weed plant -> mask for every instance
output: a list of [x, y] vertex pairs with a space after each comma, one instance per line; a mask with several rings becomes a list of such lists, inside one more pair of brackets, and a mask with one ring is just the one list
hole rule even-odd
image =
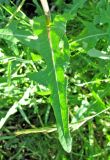
[[69, 1], [55, 0], [47, 1], [51, 12], [47, 12], [46, 5], [41, 5], [41, 1], [34, 0], [29, 2], [24, 0], [13, 1], [7, 0], [0, 0], [0, 160], [47, 160], [51, 159], [60, 160], [110, 160], [110, 105], [110, 62], [110, 4], [109, 0], [71, 0]]

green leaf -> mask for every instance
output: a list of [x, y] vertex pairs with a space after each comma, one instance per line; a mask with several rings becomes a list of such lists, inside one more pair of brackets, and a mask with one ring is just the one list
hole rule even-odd
[[103, 8], [99, 6], [100, 7], [99, 12], [99, 14], [95, 16], [95, 20], [96, 24], [97, 22], [102, 24], [106, 24], [106, 23], [110, 24], [110, 16], [109, 18], [110, 12], [110, 5], [106, 5], [105, 7], [103, 2]]
[[33, 53], [31, 53], [32, 60], [35, 62], [36, 61], [42, 60], [41, 56]]
[[[40, 34], [38, 39], [36, 42], [36, 44], [35, 49], [42, 55], [46, 62], [47, 66], [47, 68], [43, 71], [36, 73], [37, 72], [31, 73], [29, 73], [28, 76], [31, 80], [34, 80], [42, 84], [47, 85], [51, 92], [50, 100], [53, 108], [56, 119], [59, 136], [60, 143], [61, 143], [65, 151], [70, 152], [71, 150], [71, 145], [72, 141], [70, 136], [68, 122], [68, 109], [66, 100], [67, 98], [66, 96], [67, 80], [64, 74], [64, 72], [68, 63], [69, 57], [69, 48], [66, 36], [65, 35], [65, 21], [61, 16], [57, 16], [54, 20], [53, 24], [51, 28], [51, 32], [52, 48], [50, 47], [47, 35], [47, 33], [43, 32]], [[62, 42], [62, 46], [61, 44]]]
[[[46, 86], [48, 85], [48, 80], [49, 78], [47, 74], [47, 70], [43, 70], [45, 71], [33, 72], [27, 74], [27, 75], [30, 80], [36, 81], [40, 84], [44, 84], [42, 85]], [[47, 80], [46, 78], [47, 76]]]
[[104, 32], [98, 28], [92, 23], [94, 22], [87, 22], [82, 20], [83, 25], [85, 26], [81, 33], [75, 38], [76, 43], [77, 42], [81, 42], [83, 45], [83, 47], [89, 49], [94, 47], [99, 39], [107, 35], [109, 33], [105, 32]]
[[8, 40], [14, 43], [15, 44], [19, 41], [15, 38], [17, 37], [14, 37], [13, 32], [9, 29], [0, 29], [0, 38], [6, 40]]
[[[95, 98], [96, 102], [96, 110], [95, 110], [97, 113], [101, 111], [106, 108], [106, 105], [105, 104], [98, 94], [94, 91], [92, 91], [92, 96]], [[101, 106], [99, 107], [97, 109], [97, 106]], [[95, 109], [95, 104], [94, 107]]]
[[34, 91], [35, 90], [31, 87], [32, 88], [27, 88], [27, 89], [24, 94], [22, 98], [17, 102], [15, 100], [15, 103], [11, 106], [7, 112], [8, 113], [4, 116], [6, 117], [1, 118], [0, 123], [0, 130], [2, 128], [10, 116], [16, 113], [18, 108], [20, 112], [26, 122], [30, 125], [31, 125], [31, 124], [28, 118], [23, 110], [21, 106], [23, 105], [27, 105], [27, 102], [26, 101], [29, 97]]
[[77, 13], [77, 11], [78, 9], [83, 7], [84, 3], [88, 0], [77, 0], [79, 1], [75, 0], [72, 2], [74, 2], [73, 5], [71, 12], [72, 13]]
[[92, 49], [90, 49], [87, 54], [91, 57], [98, 58], [105, 60], [110, 60], [110, 56], [101, 52], [102, 51], [97, 50], [94, 48]]
[[65, 19], [61, 16], [56, 16], [51, 26], [51, 34], [52, 48], [50, 47], [50, 43], [49, 43], [46, 25], [45, 18], [43, 17], [35, 18], [34, 20], [33, 31], [25, 30], [15, 27], [8, 28], [1, 31], [1, 38], [3, 38], [2, 31], [3, 31], [4, 36], [6, 34], [5, 40], [6, 39], [12, 41], [14, 41], [14, 37], [16, 41], [17, 42], [15, 43], [20, 42], [33, 49], [39, 53], [45, 61], [47, 66], [46, 68], [39, 72], [32, 72], [27, 74], [28, 78], [31, 80], [36, 81], [36, 82], [44, 85], [49, 88], [51, 94], [50, 97], [50, 101], [52, 105], [54, 112], [56, 120], [60, 142], [65, 151], [70, 152], [71, 150], [72, 142], [69, 130], [68, 119], [68, 113], [67, 100], [66, 102], [67, 97], [66, 93], [67, 83], [67, 79], [65, 76], [65, 71], [69, 61], [69, 47], [67, 39], [65, 34], [66, 30], [66, 23]]

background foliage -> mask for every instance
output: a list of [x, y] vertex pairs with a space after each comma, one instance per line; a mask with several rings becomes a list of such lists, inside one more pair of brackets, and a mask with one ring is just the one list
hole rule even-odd
[[[43, 19], [38, 17], [44, 15], [39, 1], [33, 0], [32, 2], [28, 1], [12, 1], [6, 0], [4, 1], [0, 0], [0, 120], [1, 118], [0, 125], [1, 130], [0, 133], [0, 160], [8, 159], [12, 160], [15, 159], [19, 160], [24, 159], [45, 159], [43, 160], [50, 159], [62, 160], [69, 159], [85, 159], [90, 160], [95, 159], [100, 160], [110, 159], [110, 132], [109, 125], [110, 119], [109, 115], [110, 113], [109, 109], [110, 80], [110, 62], [109, 64], [110, 56], [109, 54], [110, 50], [109, 42], [110, 44], [110, 16], [109, 18], [110, 10], [110, 2], [107, 0], [79, 0], [61, 1], [63, 0], [49, 1], [52, 17], [53, 20], [56, 15], [61, 14], [66, 18], [67, 22], [66, 32], [68, 39], [70, 51], [70, 58], [68, 67], [66, 73], [68, 77], [68, 82], [67, 93], [71, 134], [73, 139], [72, 150], [70, 154], [65, 153], [61, 147], [58, 140], [56, 131], [54, 114], [49, 100], [50, 92], [47, 88], [42, 85], [29, 80], [27, 76], [28, 73], [33, 71], [42, 71], [46, 66], [45, 61], [38, 52], [34, 49], [33, 44], [36, 37], [31, 36], [36, 33], [37, 22]], [[38, 27], [40, 33], [41, 26]], [[24, 37], [18, 35], [26, 35]]]

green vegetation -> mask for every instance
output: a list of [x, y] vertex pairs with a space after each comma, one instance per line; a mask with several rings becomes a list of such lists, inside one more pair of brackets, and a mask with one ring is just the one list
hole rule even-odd
[[[44, 4], [45, 1], [33, 0], [32, 2], [24, 0], [13, 1], [7, 0], [0, 0], [0, 160], [25, 160], [46, 160], [50, 159], [61, 160], [109, 160], [110, 158], [110, 104], [110, 62], [110, 4], [109, 0], [71, 0], [69, 1], [55, 0], [48, 1], [47, 8]], [[47, 9], [49, 4], [50, 11]]]

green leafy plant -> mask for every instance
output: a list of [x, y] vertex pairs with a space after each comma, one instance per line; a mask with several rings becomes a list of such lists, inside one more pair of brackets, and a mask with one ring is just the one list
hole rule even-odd
[[[48, 7], [47, 1], [41, 1], [43, 6], [46, 17], [46, 23], [44, 20], [44, 22], [46, 26], [47, 23], [47, 27], [45, 26], [42, 29], [40, 27], [42, 33], [38, 35], [38, 39], [36, 42], [36, 50], [42, 55], [45, 60], [47, 65], [46, 69], [40, 72], [36, 73], [36, 72], [28, 74], [30, 79], [38, 82], [44, 85], [50, 89], [51, 93], [50, 101], [51, 101], [56, 119], [58, 129], [59, 137], [60, 142], [65, 150], [68, 152], [72, 151], [71, 150], [71, 139], [69, 131], [68, 120], [68, 111], [66, 99], [67, 98], [66, 94], [67, 82], [66, 78], [64, 74], [69, 58], [69, 47], [67, 39], [65, 34], [66, 30], [66, 20], [61, 16], [57, 16], [55, 17], [53, 22], [51, 23], [49, 10]], [[39, 24], [42, 25], [44, 24]]]
[[[110, 120], [109, 116], [110, 112], [110, 65], [109, 61], [110, 57], [110, 40], [109, 36], [110, 24], [109, 18], [110, 2], [105, 0], [88, 1], [82, 0], [77, 1], [75, 0], [65, 1], [59, 0], [50, 2], [48, 7], [47, 1], [37, 1], [35, 0], [28, 2], [24, 0], [20, 1], [14, 2], [8, 0], [4, 1], [0, 1], [0, 120], [0, 159], [21, 159], [71, 159], [102, 159], [109, 159], [110, 143], [110, 134], [109, 124]], [[28, 6], [36, 8], [34, 10], [28, 11]], [[71, 136], [69, 130], [71, 130]], [[58, 138], [59, 136], [60, 144]]]
[[0, 31], [1, 35], [0, 33], [1, 38], [8, 40], [16, 44], [19, 41], [32, 48], [39, 53], [43, 58], [46, 63], [46, 68], [41, 71], [37, 72], [27, 73], [27, 77], [31, 80], [35, 81], [49, 88], [51, 93], [50, 98], [50, 102], [52, 105], [54, 112], [57, 124], [60, 143], [61, 143], [63, 148], [68, 152], [72, 151], [71, 150], [72, 141], [69, 130], [67, 99], [67, 79], [65, 75], [66, 68], [68, 64], [69, 60], [69, 47], [67, 38], [65, 32], [66, 34], [66, 19], [62, 16], [59, 15], [54, 18], [53, 22], [51, 22], [49, 8], [48, 10], [48, 5], [47, 1], [41, 1], [43, 6], [46, 17], [45, 16], [37, 18], [36, 17], [34, 29], [35, 34], [34, 36], [29, 33], [30, 31], [21, 30], [16, 27], [9, 25], [10, 26], [5, 29], [1, 29]]

